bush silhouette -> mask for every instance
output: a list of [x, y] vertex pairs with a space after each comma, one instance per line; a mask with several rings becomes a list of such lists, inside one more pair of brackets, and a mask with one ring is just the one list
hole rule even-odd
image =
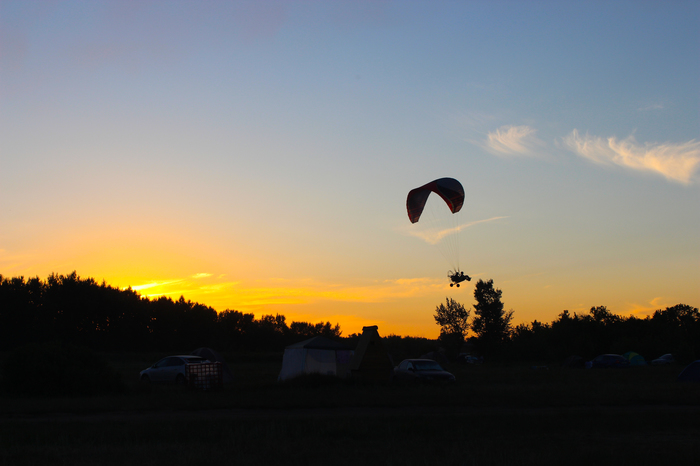
[[3, 368], [3, 387], [6, 392], [15, 395], [42, 396], [84, 396], [107, 392], [123, 391], [124, 387], [119, 376], [109, 364], [100, 356], [88, 349], [60, 342], [52, 342], [43, 344], [24, 346], [13, 351], [7, 358]]

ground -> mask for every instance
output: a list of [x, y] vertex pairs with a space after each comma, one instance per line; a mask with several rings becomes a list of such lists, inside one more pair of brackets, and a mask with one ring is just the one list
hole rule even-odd
[[281, 360], [277, 355], [247, 362], [245, 356], [231, 365], [238, 382], [219, 392], [194, 392], [178, 387], [141, 387], [136, 379], [143, 362], [124, 357], [113, 360], [127, 382], [124, 392], [85, 398], [36, 399], [0, 397], [0, 465], [99, 464], [144, 464], [190, 465], [220, 463], [253, 464], [449, 464], [490, 465], [594, 464], [675, 465], [700, 463], [700, 423], [700, 386], [674, 382], [680, 367], [649, 367], [619, 371], [569, 370], [539, 365], [536, 371], [525, 365], [503, 366], [450, 366], [458, 381], [452, 385], [370, 385], [314, 378], [287, 385], [275, 383]]

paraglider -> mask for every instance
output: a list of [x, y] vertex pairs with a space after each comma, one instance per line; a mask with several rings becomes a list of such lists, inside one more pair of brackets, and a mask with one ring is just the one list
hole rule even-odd
[[[410, 221], [415, 224], [419, 221], [431, 193], [437, 194], [445, 203], [449, 209], [451, 217], [462, 209], [464, 201], [464, 191], [463, 187], [459, 181], [453, 178], [440, 178], [417, 188], [411, 190], [408, 194], [406, 204], [408, 216]], [[471, 280], [471, 278], [463, 272], [459, 270], [458, 259], [458, 245], [456, 237], [452, 239], [453, 245], [453, 251], [443, 253], [448, 261], [453, 262], [453, 269], [448, 272], [451, 287], [455, 285], [459, 287], [461, 282]], [[459, 225], [446, 230], [438, 232], [435, 239], [428, 241], [434, 243], [439, 243], [443, 237], [452, 236], [459, 231]]]
[[453, 214], [461, 210], [464, 200], [464, 190], [460, 182], [452, 178], [440, 178], [410, 191], [407, 198], [407, 209], [409, 218], [412, 224], [418, 222], [431, 192], [433, 192], [440, 196], [447, 204]]

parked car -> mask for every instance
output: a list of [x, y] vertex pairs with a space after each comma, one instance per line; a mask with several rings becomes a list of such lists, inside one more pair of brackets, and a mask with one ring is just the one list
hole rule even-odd
[[479, 365], [483, 363], [483, 357], [479, 357], [464, 353], [460, 353], [457, 357], [457, 362], [459, 362], [465, 364]]
[[630, 362], [626, 358], [621, 355], [615, 354], [604, 354], [598, 356], [586, 364], [586, 368], [630, 368]]
[[394, 379], [398, 381], [438, 382], [446, 382], [450, 383], [455, 381], [455, 376], [442, 368], [436, 361], [429, 359], [407, 359], [402, 361], [399, 365], [394, 368]]
[[140, 380], [144, 382], [163, 383], [172, 383], [184, 385], [186, 381], [185, 369], [187, 364], [200, 364], [209, 361], [199, 356], [189, 355], [178, 355], [176, 356], [169, 356], [162, 359], [157, 362], [150, 367], [140, 372]]
[[664, 354], [658, 358], [651, 361], [652, 366], [653, 365], [670, 365], [675, 362], [675, 360], [672, 354]]

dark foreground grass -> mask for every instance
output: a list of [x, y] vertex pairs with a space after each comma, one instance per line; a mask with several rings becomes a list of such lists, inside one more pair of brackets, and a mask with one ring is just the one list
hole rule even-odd
[[138, 383], [137, 373], [160, 355], [113, 355], [111, 360], [126, 384], [127, 391], [95, 397], [73, 398], [44, 398], [0, 397], [0, 465], [134, 465], [275, 464], [336, 465], [353, 464], [560, 465], [619, 465], [700, 464], [700, 386], [674, 382], [680, 367], [649, 367], [621, 371], [533, 370], [527, 367], [457, 366], [449, 368], [458, 376], [456, 385], [443, 386], [344, 383], [316, 376], [288, 384], [275, 383], [281, 363], [281, 354], [229, 357], [237, 381], [221, 392], [193, 392], [164, 386], [144, 387]]
[[343, 465], [349, 464], [424, 465], [538, 465], [549, 464], [586, 465], [691, 465], [700, 462], [698, 411], [617, 408], [528, 410], [488, 408], [456, 413], [444, 412], [396, 413], [376, 412], [350, 413], [346, 411], [278, 416], [243, 417], [225, 416], [190, 418], [107, 420], [101, 419], [24, 421], [0, 424], [0, 463], [10, 465], [199, 465], [222, 464], [254, 465], [265, 464]]
[[257, 355], [253, 357], [240, 356], [231, 365], [235, 375], [235, 382], [220, 392], [192, 392], [166, 386], [143, 387], [138, 380], [138, 372], [161, 355], [112, 355], [111, 359], [126, 388], [123, 392], [90, 397], [34, 398], [0, 396], [0, 418], [25, 414], [55, 413], [144, 412], [169, 410], [321, 408], [430, 406], [437, 407], [507, 407], [511, 408], [629, 406], [700, 406], [700, 386], [696, 384], [679, 384], [675, 379], [682, 367], [646, 367], [624, 370], [567, 370], [554, 367], [549, 370], [534, 370], [527, 366], [470, 366], [458, 365], [448, 368], [457, 376], [457, 383], [450, 386], [399, 385], [389, 384], [368, 385], [358, 383], [336, 382], [312, 377], [298, 382], [278, 384], [277, 377], [281, 364], [281, 354]]

